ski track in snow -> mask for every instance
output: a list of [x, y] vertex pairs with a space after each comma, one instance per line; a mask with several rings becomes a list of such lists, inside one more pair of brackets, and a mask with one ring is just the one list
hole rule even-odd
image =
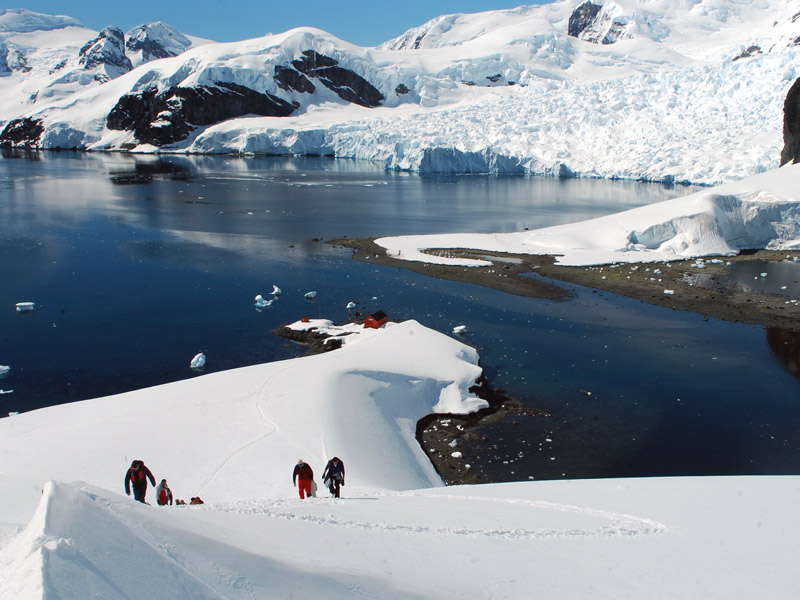
[[[612, 537], [639, 537], [667, 534], [667, 526], [654, 520], [636, 516], [590, 508], [535, 500], [452, 495], [428, 495], [420, 493], [401, 493], [389, 495], [384, 494], [369, 496], [370, 499], [411, 497], [443, 500], [448, 502], [461, 501], [521, 505], [537, 509], [582, 515], [608, 520], [610, 524], [592, 529], [573, 528], [569, 529], [493, 528], [463, 527], [441, 527], [418, 524], [409, 525], [398, 523], [354, 520], [337, 517], [329, 512], [324, 515], [301, 515], [296, 512], [297, 501], [281, 500], [274, 501], [225, 503], [210, 505], [206, 510], [260, 515], [292, 521], [299, 521], [319, 525], [382, 531], [388, 533], [397, 533], [419, 535], [448, 535], [474, 537], [494, 537], [514, 540], [607, 538]], [[338, 504], [343, 500], [315, 499], [309, 506], [330, 506]], [[294, 510], [283, 510], [292, 506]]]

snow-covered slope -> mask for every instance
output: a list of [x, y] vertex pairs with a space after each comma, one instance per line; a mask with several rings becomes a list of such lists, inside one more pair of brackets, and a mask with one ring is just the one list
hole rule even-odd
[[521, 254], [549, 254], [557, 256], [559, 264], [578, 265], [666, 261], [705, 256], [730, 256], [747, 249], [800, 250], [800, 164], [795, 164], [684, 197], [586, 221], [535, 230], [500, 234], [456, 234], [407, 236], [377, 239], [376, 243], [386, 249], [387, 253], [399, 259], [451, 265], [484, 266], [491, 264], [484, 260], [457, 258], [428, 253], [424, 250], [465, 248]]
[[[389, 168], [431, 172], [506, 172], [712, 183], [741, 178], [778, 165], [782, 145], [782, 105], [788, 89], [800, 73], [800, 0], [683, 0], [580, 2], [566, 1], [469, 15], [441, 16], [376, 48], [359, 48], [317, 29], [303, 28], [251, 40], [192, 48], [177, 57], [147, 63], [112, 81], [59, 102], [55, 95], [33, 107], [16, 104], [16, 118], [0, 136], [3, 143], [35, 146], [206, 152], [312, 153], [381, 161]], [[159, 35], [167, 48], [184, 49], [183, 37], [165, 28]]]
[[124, 34], [118, 27], [110, 26], [99, 33], [87, 28], [71, 17], [46, 15], [23, 9], [0, 9], [0, 122], [9, 120], [29, 111], [37, 111], [42, 107], [113, 79], [144, 62], [166, 56], [174, 56], [190, 47], [201, 45], [209, 42], [200, 38], [189, 38], [169, 26], [159, 22], [144, 24]]
[[[800, 477], [744, 477], [532, 482], [443, 488], [413, 437], [414, 422], [443, 399], [463, 399], [462, 411], [477, 407], [466, 388], [480, 372], [474, 349], [412, 321], [345, 337], [343, 348], [322, 355], [244, 368], [121, 395], [43, 409], [0, 420], [0, 597], [14, 600], [154, 597], [163, 598], [517, 598], [538, 597], [639, 599], [652, 597], [702, 599], [743, 597], [795, 598], [800, 592], [796, 569]], [[124, 474], [132, 458], [143, 459], [159, 481], [165, 477], [177, 498], [202, 497], [204, 506], [146, 506], [122, 495]], [[311, 463], [319, 483], [324, 462], [336, 453], [347, 466], [342, 499], [332, 499], [320, 488], [319, 497], [300, 501], [290, 479], [298, 457]]]

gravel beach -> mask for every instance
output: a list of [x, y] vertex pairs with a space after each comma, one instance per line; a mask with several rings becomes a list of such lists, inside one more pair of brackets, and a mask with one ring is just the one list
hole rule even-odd
[[556, 266], [554, 257], [545, 255], [501, 255], [475, 250], [448, 250], [448, 255], [486, 258], [494, 261], [491, 267], [455, 267], [400, 260], [386, 255], [385, 251], [370, 239], [354, 239], [329, 242], [354, 249], [353, 259], [407, 269], [438, 278], [473, 283], [513, 294], [567, 301], [572, 293], [558, 282], [566, 282], [591, 288], [600, 292], [611, 292], [676, 310], [692, 311], [709, 317], [764, 326], [771, 329], [800, 332], [800, 302], [783, 294], [759, 291], [730, 276], [733, 264], [747, 261], [770, 262], [800, 262], [800, 252], [759, 250], [728, 257], [713, 257], [669, 262], [604, 265], [589, 267]]

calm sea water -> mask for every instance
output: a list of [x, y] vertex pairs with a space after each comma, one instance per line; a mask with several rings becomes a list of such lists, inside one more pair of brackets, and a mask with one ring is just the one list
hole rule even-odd
[[[204, 373], [298, 356], [303, 350], [271, 334], [271, 330], [304, 314], [345, 321], [348, 301], [356, 301], [362, 311], [384, 310], [395, 320], [412, 318], [448, 334], [456, 324], [468, 326], [464, 341], [476, 345], [492, 382], [532, 407], [548, 409], [551, 418], [524, 418], [487, 429], [485, 440], [464, 449], [492, 479], [755, 473], [800, 473], [800, 382], [789, 371], [785, 337], [756, 327], [711, 320], [581, 288], [568, 303], [521, 298], [467, 284], [431, 279], [411, 272], [352, 261], [348, 251], [323, 243], [335, 238], [463, 231], [496, 232], [535, 228], [594, 217], [689, 193], [694, 190], [641, 183], [513, 177], [431, 177], [385, 172], [377, 165], [326, 159], [143, 157], [68, 153], [1, 159], [0, 171], [0, 364], [12, 367], [1, 383], [0, 414], [111, 394], [196, 376], [188, 362], [200, 350], [209, 357]], [[270, 292], [276, 283], [284, 296], [267, 310], [254, 310], [253, 296]], [[14, 304], [23, 301], [37, 302], [37, 311], [17, 314]], [[314, 303], [302, 298], [311, 289], [319, 292]]]

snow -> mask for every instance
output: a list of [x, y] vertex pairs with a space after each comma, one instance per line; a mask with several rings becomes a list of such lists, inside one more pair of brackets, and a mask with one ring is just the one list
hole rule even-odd
[[[535, 482], [444, 487], [414, 439], [414, 424], [446, 395], [455, 410], [474, 410], [468, 389], [480, 372], [476, 350], [410, 320], [378, 329], [353, 328], [341, 349], [319, 355], [222, 372], [121, 395], [56, 406], [0, 420], [0, 598], [124, 598], [130, 595], [175, 598], [327, 597], [332, 598], [517, 598], [531, 595], [564, 598], [669, 598], [798, 597], [800, 585], [795, 577], [800, 477], [729, 477]], [[333, 454], [343, 457], [349, 477], [341, 499], [322, 497], [300, 501], [291, 483], [291, 469], [301, 455], [319, 472]], [[158, 479], [167, 477], [176, 498], [203, 497], [204, 506], [142, 506], [122, 493], [125, 471], [133, 458], [143, 459]], [[293, 327], [335, 327], [327, 320], [316, 320]]]
[[[398, 259], [459, 266], [486, 266], [492, 264], [487, 260], [452, 257], [446, 250], [460, 248], [520, 254], [553, 254], [560, 265], [580, 265], [666, 261], [712, 255], [731, 256], [744, 249], [800, 250], [800, 164], [787, 166], [690, 195], [586, 221], [528, 231], [499, 234], [454, 234], [405, 236], [377, 239], [376, 243], [386, 249], [387, 254]], [[443, 252], [427, 253], [432, 248]]]
[[[378, 329], [309, 318], [290, 327], [321, 332], [342, 341], [340, 349], [318, 355], [219, 372], [161, 386], [0, 418], [0, 598], [127, 598], [131, 595], [170, 598], [526, 598], [797, 598], [796, 556], [800, 555], [800, 476], [727, 477], [527, 482], [445, 487], [415, 438], [416, 421], [432, 412], [469, 414], [487, 405], [468, 390], [482, 374], [476, 349], [414, 321], [389, 323]], [[234, 44], [210, 44], [147, 65], [83, 92], [67, 85], [34, 111], [46, 120], [48, 144], [73, 140], [110, 149], [130, 139], [104, 130], [103, 118], [121, 93], [153, 83], [201, 81], [221, 72], [222, 55], [233, 56], [235, 77], [258, 81], [258, 71], [311, 44], [391, 91], [401, 81], [410, 82], [410, 98], [376, 110], [347, 107], [326, 96], [289, 119], [240, 119], [198, 131], [180, 151], [261, 151], [292, 148], [384, 161], [389, 169], [542, 172], [727, 183], [697, 194], [593, 220], [532, 231], [493, 235], [459, 234], [386, 238], [377, 241], [398, 258], [471, 266], [482, 262], [421, 253], [426, 248], [471, 248], [504, 252], [556, 254], [562, 264], [649, 262], [737, 253], [741, 248], [800, 248], [800, 164], [776, 169], [782, 96], [795, 77], [797, 50], [781, 44], [794, 30], [777, 12], [798, 14], [798, 2], [655, 1], [633, 14], [636, 2], [605, 3], [610, 16], [625, 25], [620, 45], [594, 46], [558, 35], [573, 5], [564, 2], [475, 15], [442, 17], [381, 48], [362, 50], [311, 28]], [[342, 500], [323, 497], [300, 501], [291, 483], [291, 469], [301, 455], [319, 472], [334, 453], [346, 462], [348, 477]], [[176, 498], [203, 497], [204, 506], [147, 507], [122, 494], [125, 471], [134, 458], [143, 459], [158, 479], [168, 478]], [[464, 86], [460, 78], [482, 75], [484, 67], [528, 86]], [[7, 115], [21, 109], [18, 73], [0, 80]], [[755, 40], [772, 52], [735, 62], [734, 55]], [[426, 32], [419, 49], [397, 49]], [[3, 43], [19, 43], [19, 32]]]
[[[229, 82], [278, 95], [301, 106], [292, 117], [276, 118], [247, 116], [196, 128], [188, 138], [161, 149], [168, 152], [298, 154], [327, 155], [382, 162], [386, 168], [422, 172], [509, 173], [634, 179], [714, 185], [754, 175], [777, 166], [782, 146], [782, 106], [789, 87], [800, 74], [800, 47], [793, 43], [800, 34], [800, 0], [782, 0], [768, 3], [757, 0], [659, 0], [646, 3], [621, 0], [606, 3], [596, 27], [577, 38], [566, 35], [569, 17], [577, 3], [564, 1], [475, 14], [444, 15], [376, 48], [360, 48], [318, 29], [306, 27], [241, 42], [195, 44], [180, 56], [149, 62], [101, 86], [88, 80], [12, 72], [0, 86], [0, 95], [7, 100], [0, 118], [31, 116], [44, 121], [44, 147], [75, 147], [98, 150], [136, 147], [139, 152], [157, 152], [158, 148], [138, 144], [130, 132], [110, 131], [105, 117], [122, 95], [153, 87], [158, 89]], [[381, 107], [370, 109], [347, 103], [323, 86], [311, 94], [280, 90], [272, 76], [276, 66], [286, 66], [308, 49], [330, 56], [377, 87], [385, 99]], [[611, 22], [619, 24], [619, 39], [610, 45], [585, 41], [608, 31]], [[163, 44], [169, 44], [182, 35], [161, 23]], [[37, 63], [51, 70], [55, 60]]]

